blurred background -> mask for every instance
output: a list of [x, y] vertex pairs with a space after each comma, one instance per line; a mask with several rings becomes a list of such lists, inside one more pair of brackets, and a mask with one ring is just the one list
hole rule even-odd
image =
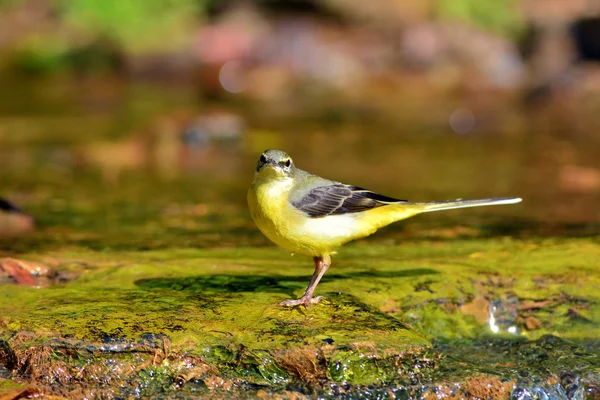
[[[142, 246], [178, 244], [199, 246], [262, 243], [245, 210], [245, 193], [260, 153], [269, 147], [288, 150], [300, 168], [337, 180], [379, 191], [389, 196], [418, 201], [474, 197], [522, 196], [522, 205], [452, 213], [436, 218], [419, 219], [416, 224], [454, 227], [450, 230], [426, 231], [428, 235], [535, 234], [591, 235], [600, 233], [600, 0], [255, 0], [0, 0], [0, 195], [1, 199], [0, 236], [8, 237], [40, 227], [48, 234], [36, 247], [66, 238], [86, 244], [98, 243], [98, 232], [104, 232], [102, 247], [121, 234]], [[401, 237], [411, 231], [411, 223], [388, 229]], [[18, 243], [3, 241], [4, 250], [18, 250]]]

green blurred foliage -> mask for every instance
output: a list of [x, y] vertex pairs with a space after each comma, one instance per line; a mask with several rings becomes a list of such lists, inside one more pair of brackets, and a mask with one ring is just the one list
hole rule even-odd
[[523, 21], [517, 8], [515, 0], [437, 0], [435, 7], [435, 11], [438, 18], [445, 20], [454, 20], [471, 24], [480, 28], [503, 36], [512, 37], [516, 36], [522, 31], [523, 25]]
[[0, 0], [0, 9], [5, 8], [9, 6], [12, 6], [23, 0]]
[[61, 16], [70, 25], [83, 34], [92, 37], [104, 37], [116, 41], [126, 52], [141, 52], [175, 46], [185, 40], [190, 29], [202, 14], [205, 6], [205, 0], [57, 0], [61, 10]]
[[55, 73], [68, 71], [105, 72], [114, 72], [119, 70], [122, 65], [122, 58], [120, 50], [114, 41], [98, 39], [82, 45], [74, 45], [57, 36], [44, 37], [40, 35], [30, 37], [20, 45], [11, 56], [11, 63], [20, 71], [35, 74]]
[[65, 69], [66, 65], [65, 62], [69, 49], [68, 44], [63, 40], [58, 37], [52, 36], [32, 35], [22, 42], [11, 56], [12, 62], [20, 71], [31, 73], [39, 73], [58, 72]]
[[[171, 51], [184, 46], [186, 41], [193, 37], [193, 32], [201, 22], [209, 0], [54, 0], [42, 5], [42, 9], [51, 10], [53, 17], [48, 26], [55, 26], [54, 31], [43, 27], [40, 31], [23, 34], [21, 39], [17, 41], [9, 57], [9, 62], [18, 70], [36, 74], [53, 73], [69, 70], [105, 71], [118, 69], [121, 55]], [[24, 0], [0, 0], [0, 8], [5, 10], [26, 5]]]

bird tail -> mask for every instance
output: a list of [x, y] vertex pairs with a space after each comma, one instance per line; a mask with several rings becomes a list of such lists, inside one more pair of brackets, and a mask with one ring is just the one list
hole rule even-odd
[[394, 222], [408, 218], [421, 213], [461, 208], [494, 205], [511, 204], [520, 202], [522, 198], [491, 198], [487, 199], [461, 200], [462, 199], [434, 202], [407, 202], [401, 201], [393, 203], [388, 206], [375, 208], [364, 213], [365, 220], [373, 229], [372, 233], [377, 229]]
[[512, 204], [521, 202], [522, 198], [510, 197], [504, 198], [494, 198], [482, 199], [464, 200], [460, 199], [436, 202], [418, 203], [412, 203], [423, 206], [422, 212], [429, 212], [453, 209], [462, 208], [484, 206], [495, 205]]

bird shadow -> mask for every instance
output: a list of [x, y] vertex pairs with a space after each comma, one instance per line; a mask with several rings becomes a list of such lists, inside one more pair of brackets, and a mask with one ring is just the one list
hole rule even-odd
[[[220, 293], [261, 292], [280, 293], [292, 296], [296, 290], [305, 288], [310, 280], [310, 275], [287, 275], [273, 274], [267, 275], [211, 274], [186, 277], [152, 278], [136, 280], [135, 285], [143, 289], [158, 290], [168, 290], [185, 291], [195, 293], [207, 292]], [[433, 269], [417, 268], [395, 271], [364, 271], [330, 274], [323, 277], [322, 282], [336, 281], [350, 279], [397, 278], [406, 278], [439, 273]]]

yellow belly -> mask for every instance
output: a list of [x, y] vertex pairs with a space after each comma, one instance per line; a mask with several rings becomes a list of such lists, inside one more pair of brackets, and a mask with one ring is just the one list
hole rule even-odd
[[249, 208], [252, 218], [257, 226], [266, 237], [281, 247], [293, 253], [299, 253], [314, 256], [328, 254], [323, 252], [321, 246], [316, 245], [309, 235], [303, 235], [299, 234], [298, 229], [302, 224], [305, 217], [298, 211], [288, 204], [288, 196], [286, 191], [270, 185], [260, 185], [255, 187], [251, 187], [248, 193], [248, 202]]

